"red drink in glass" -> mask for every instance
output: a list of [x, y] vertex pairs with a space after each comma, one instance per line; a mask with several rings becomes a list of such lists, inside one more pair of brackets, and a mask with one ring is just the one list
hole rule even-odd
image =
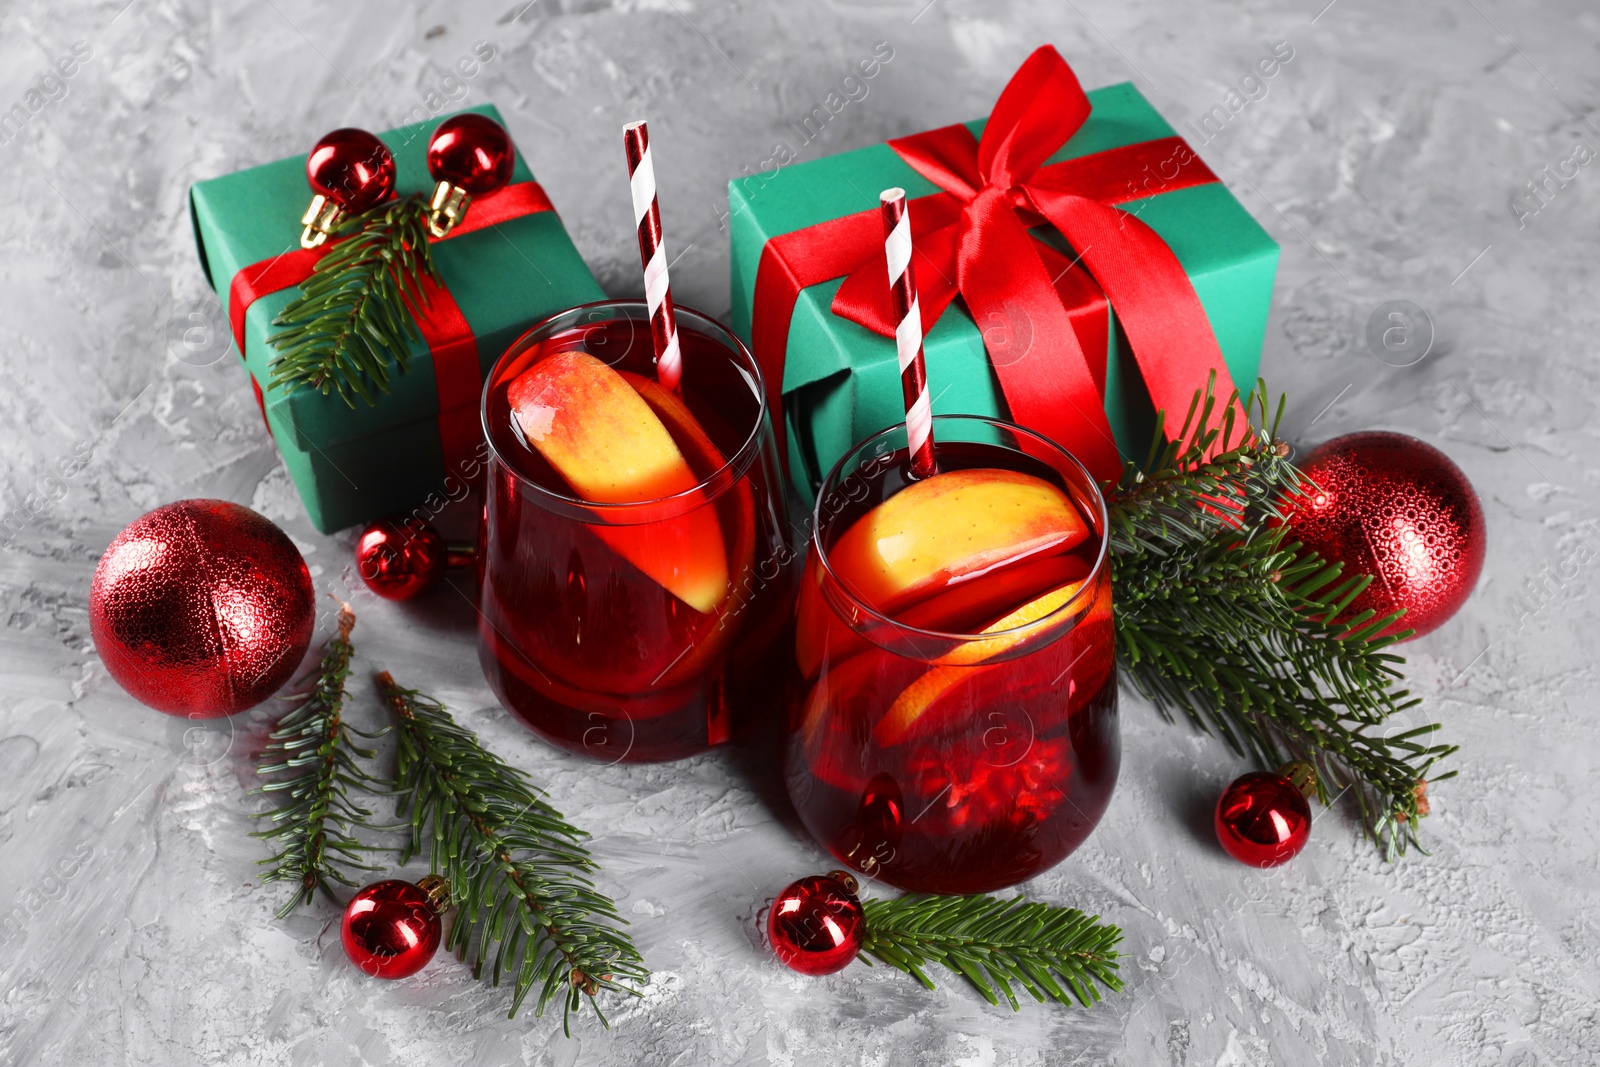
[[680, 390], [668, 393], [655, 382], [647, 307], [640, 300], [577, 307], [545, 321], [513, 345], [489, 375], [482, 412], [491, 450], [479, 566], [480, 656], [487, 678], [504, 705], [542, 736], [563, 748], [607, 762], [674, 759], [706, 750], [736, 734], [748, 715], [771, 704], [762, 687], [779, 667], [797, 568], [787, 544], [776, 453], [761, 375], [748, 351], [719, 324], [687, 308], [677, 309], [683, 371]]
[[941, 893], [985, 893], [1028, 879], [1061, 861], [1089, 835], [1107, 807], [1119, 768], [1120, 746], [1105, 509], [1093, 480], [1071, 456], [1037, 434], [993, 420], [962, 416], [935, 419], [939, 474], [918, 484], [908, 480], [903, 426], [858, 445], [824, 481], [801, 592], [786, 737], [785, 777], [791, 799], [808, 830], [839, 859], [867, 875], [906, 890]]

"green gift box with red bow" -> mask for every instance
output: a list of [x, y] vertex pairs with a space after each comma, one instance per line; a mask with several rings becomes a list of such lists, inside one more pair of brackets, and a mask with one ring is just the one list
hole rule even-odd
[[884, 188], [904, 187], [911, 217], [928, 378], [934, 413], [967, 413], [1012, 419], [1057, 440], [1078, 456], [1098, 479], [1116, 478], [1124, 459], [1143, 459], [1159, 407], [1178, 428], [1193, 396], [1215, 374], [1219, 392], [1255, 385], [1279, 254], [1279, 247], [1131, 83], [1085, 92], [1057, 50], [1045, 45], [1019, 68], [988, 118], [733, 180], [729, 186], [734, 327], [762, 363], [774, 412], [783, 412], [790, 478], [807, 497], [854, 443], [905, 418], [878, 198]]
[[[348, 404], [338, 396], [303, 387], [292, 391], [272, 384], [273, 320], [295, 296], [322, 251], [299, 247], [303, 215], [311, 199], [304, 154], [197, 183], [190, 189], [191, 214], [202, 266], [229, 313], [231, 329], [263, 415], [315, 528], [326, 532], [420, 506], [432, 511], [465, 495], [485, 460], [479, 408], [482, 379], [511, 342], [548, 314], [605, 297], [519, 151], [509, 183], [497, 192], [474, 199], [463, 221], [431, 248], [444, 285], [434, 291], [419, 325], [423, 336], [411, 345], [408, 370], [390, 375], [390, 391]], [[427, 144], [441, 118], [379, 134], [395, 156], [397, 196], [434, 190], [426, 159]], [[466, 110], [501, 119], [492, 104]]]

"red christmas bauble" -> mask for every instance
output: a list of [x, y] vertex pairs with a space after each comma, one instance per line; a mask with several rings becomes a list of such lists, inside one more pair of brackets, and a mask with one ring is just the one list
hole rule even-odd
[[448, 557], [447, 547], [433, 526], [427, 523], [404, 524], [392, 517], [373, 521], [363, 529], [356, 542], [355, 555], [359, 576], [375, 594], [390, 600], [405, 600], [414, 597], [434, 583], [446, 568]]
[[1311, 452], [1301, 469], [1316, 485], [1307, 495], [1289, 500], [1287, 518], [1295, 538], [1327, 560], [1343, 562], [1347, 573], [1371, 573], [1374, 580], [1350, 607], [1350, 615], [1371, 609], [1381, 616], [1403, 608], [1407, 613], [1384, 633], [1412, 629], [1418, 637], [1439, 627], [1461, 607], [1480, 578], [1486, 550], [1485, 520], [1478, 497], [1462, 471], [1441, 451], [1422, 441], [1396, 432], [1360, 432], [1328, 441]]
[[427, 161], [430, 174], [437, 181], [446, 181], [476, 198], [499, 191], [510, 179], [515, 161], [515, 149], [505, 129], [497, 122], [481, 114], [464, 113], [445, 120], [435, 131], [428, 146]]
[[377, 882], [360, 890], [346, 907], [341, 924], [341, 940], [348, 957], [364, 972], [377, 978], [398, 979], [415, 974], [432, 959], [441, 941], [441, 902], [427, 887], [396, 879]]
[[1312, 818], [1309, 802], [1299, 786], [1283, 775], [1265, 772], [1252, 772], [1239, 777], [1230, 784], [1219, 799], [1215, 813], [1215, 828], [1220, 844], [1234, 859], [1251, 866], [1269, 868], [1285, 863], [1301, 851], [1309, 838]]
[[307, 178], [313, 192], [324, 195], [350, 213], [360, 213], [391, 198], [395, 190], [396, 170], [392, 152], [378, 137], [364, 130], [353, 128], [340, 128], [326, 135], [316, 144], [307, 157]]
[[168, 714], [193, 718], [228, 716], [262, 702], [291, 678], [309, 646], [315, 622], [315, 596], [307, 564], [288, 537], [271, 522], [248, 508], [227, 501], [199, 499], [164, 505], [128, 525], [108, 546], [94, 575], [89, 602], [91, 635], [111, 676], [139, 701]]
[[803, 878], [786, 887], [773, 901], [768, 922], [769, 939], [777, 958], [788, 967], [802, 974], [823, 975], [839, 971], [856, 958], [865, 937], [864, 909], [855, 895], [855, 879], [840, 871], [827, 876], [816, 875]]

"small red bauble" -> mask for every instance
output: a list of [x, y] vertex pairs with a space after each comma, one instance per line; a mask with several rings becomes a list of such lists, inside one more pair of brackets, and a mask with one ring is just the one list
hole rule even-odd
[[856, 895], [857, 881], [846, 872], [835, 871], [826, 876], [808, 876], [789, 885], [773, 900], [768, 921], [769, 939], [777, 958], [788, 967], [802, 974], [823, 975], [839, 971], [855, 959], [865, 938], [864, 911]]
[[377, 136], [358, 128], [342, 128], [325, 135], [307, 156], [307, 178], [313, 192], [326, 198], [350, 213], [360, 213], [391, 198], [395, 190], [396, 170], [391, 150]]
[[436, 181], [449, 183], [471, 196], [480, 197], [496, 192], [510, 180], [515, 160], [515, 149], [508, 134], [500, 124], [482, 114], [466, 113], [447, 119], [437, 127], [428, 145], [427, 160], [429, 172]]
[[288, 537], [268, 520], [240, 504], [199, 498], [157, 508], [126, 527], [109, 545], [94, 574], [89, 603], [91, 635], [111, 676], [138, 700], [164, 713], [192, 718], [228, 716], [261, 702], [288, 681], [309, 647], [315, 621], [315, 594], [305, 561]]
[[464, 217], [474, 197], [489, 196], [503, 188], [510, 179], [515, 161], [515, 151], [509, 136], [497, 122], [480, 114], [465, 113], [446, 120], [436, 129], [430, 141], [427, 156], [429, 171], [437, 183], [428, 208], [427, 220], [430, 234], [437, 239], [446, 236]]
[[307, 156], [307, 179], [315, 195], [302, 218], [301, 246], [307, 249], [319, 248], [348, 214], [359, 214], [391, 198], [394, 194], [396, 175], [394, 159], [388, 147], [372, 133], [354, 128], [341, 128], [324, 136]]
[[1395, 432], [1360, 432], [1328, 441], [1311, 452], [1301, 469], [1316, 485], [1307, 495], [1289, 500], [1286, 519], [1295, 539], [1330, 562], [1344, 562], [1347, 573], [1368, 573], [1375, 579], [1349, 609], [1349, 615], [1371, 609], [1381, 617], [1404, 607], [1406, 614], [1384, 633], [1411, 629], [1418, 637], [1439, 627], [1461, 607], [1481, 576], [1486, 550], [1485, 522], [1479, 499], [1462, 471], [1443, 453], [1424, 442]]
[[1229, 855], [1247, 865], [1263, 868], [1275, 867], [1290, 860], [1302, 850], [1310, 835], [1312, 816], [1305, 788], [1290, 777], [1291, 769], [1303, 765], [1291, 765], [1280, 773], [1256, 772], [1245, 774], [1232, 782], [1219, 799], [1215, 813], [1215, 828], [1219, 842]]
[[398, 979], [417, 973], [431, 960], [441, 941], [442, 926], [441, 915], [447, 904], [447, 890], [445, 880], [431, 874], [416, 884], [397, 879], [377, 882], [360, 890], [346, 907], [341, 924], [341, 941], [351, 961], [364, 972], [377, 978]]
[[358, 573], [368, 588], [381, 597], [393, 600], [405, 600], [414, 597], [434, 583], [445, 571], [449, 554], [445, 544], [431, 524], [414, 522], [404, 523], [391, 517], [372, 522], [363, 529], [356, 542], [355, 553]]

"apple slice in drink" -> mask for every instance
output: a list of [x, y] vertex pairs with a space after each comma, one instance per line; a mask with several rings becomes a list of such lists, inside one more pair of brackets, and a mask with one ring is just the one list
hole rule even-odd
[[986, 662], [1012, 649], [1038, 632], [1027, 628], [1064, 607], [1081, 590], [1082, 579], [1060, 586], [1032, 600], [980, 631], [991, 636], [967, 642], [935, 660], [931, 668], [903, 690], [873, 728], [874, 741], [883, 746], [897, 744], [904, 739], [915, 724], [945, 693], [974, 673], [992, 668], [993, 664]]
[[[874, 740], [883, 746], [903, 740], [910, 728], [943, 694], [970, 675], [994, 666], [987, 662], [1040, 633], [1038, 628], [1026, 629], [1062, 608], [1074, 598], [1087, 576], [1086, 565], [1077, 560], [1076, 577], [1028, 600], [979, 631], [986, 636], [960, 644], [945, 654], [931, 660], [931, 667], [922, 670], [915, 662], [862, 641], [864, 651], [835, 661], [827, 673], [813, 684], [800, 711], [800, 727], [807, 745], [812, 745], [826, 709], [854, 701], [858, 688], [871, 692], [895, 686], [894, 672], [901, 672], [902, 691], [873, 727]], [[1103, 607], [1098, 603], [1091, 608], [1091, 618]], [[913, 611], [932, 606], [931, 600]], [[1015, 584], [1007, 582], [1007, 589], [1015, 590]]]
[[[541, 454], [582, 499], [599, 503], [643, 502], [690, 492], [700, 481], [656, 411], [621, 374], [590, 354], [565, 350], [534, 364], [510, 385], [508, 399], [516, 421], [529, 444]], [[675, 516], [638, 525], [593, 524], [590, 528], [614, 551], [698, 612], [713, 613], [727, 598], [730, 589], [727, 551], [714, 507], [700, 506]]]
[[[621, 370], [620, 375], [647, 403], [690, 456], [697, 469], [708, 475], [722, 467], [725, 461], [721, 452], [683, 401], [649, 377]], [[747, 479], [741, 478], [726, 490], [735, 509], [731, 576], [732, 597], [750, 596], [749, 584], [753, 582], [756, 529], [752, 488]], [[728, 639], [741, 630], [738, 626], [720, 624], [698, 638], [691, 649], [669, 668], [656, 684], [669, 686], [700, 673], [706, 663], [722, 651]], [[735, 615], [742, 606], [737, 602], [729, 606], [729, 612]]]
[[959, 584], [900, 613], [895, 621], [915, 628], [946, 633], [963, 634], [1007, 611], [1011, 605], [1027, 602], [1057, 587], [1087, 578], [1090, 565], [1075, 554], [1031, 559], [984, 576], [982, 580]]
[[[1043, 557], [1032, 557], [987, 573], [981, 580], [959, 583], [901, 612], [894, 621], [912, 628], [945, 633], [966, 633], [1010, 609], [1062, 584], [1087, 577], [1090, 566], [1074, 554]], [[809, 612], [803, 611], [796, 639], [797, 658], [806, 678], [814, 677], [820, 670], [823, 650], [821, 627], [826, 625], [827, 657], [835, 665], [871, 646], [871, 640], [842, 622], [815, 597]], [[878, 624], [884, 631], [893, 631], [889, 624]]]
[[946, 472], [911, 484], [865, 514], [828, 551], [833, 570], [860, 598], [884, 614], [892, 614], [952, 584], [1033, 555], [1066, 551], [1084, 540], [1088, 531], [1075, 506], [1060, 488], [1036, 476], [1002, 469], [969, 469]]
[[[1032, 475], [1000, 469], [978, 468], [945, 472], [909, 485], [858, 519], [828, 551], [831, 570], [855, 595], [882, 614], [896, 616], [930, 597], [1029, 558], [1065, 553], [1087, 538], [1088, 530], [1076, 507], [1059, 487]], [[802, 584], [798, 609], [796, 655], [803, 673], [810, 678], [819, 669], [823, 646], [831, 636], [850, 629], [833, 617], [820, 589], [821, 573], [813, 573]]]
[[[683, 401], [650, 378], [622, 370], [620, 375], [646, 402], [683, 446], [690, 451], [696, 468], [708, 476], [721, 468], [727, 460]], [[755, 549], [755, 519], [751, 488], [747, 481], [741, 480], [733, 489], [737, 503], [734, 548], [731, 556], [735, 587], [753, 571]]]

